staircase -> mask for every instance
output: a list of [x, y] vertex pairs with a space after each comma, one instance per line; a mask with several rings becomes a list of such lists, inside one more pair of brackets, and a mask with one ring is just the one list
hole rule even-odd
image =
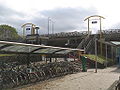
[[95, 40], [96, 36], [94, 35], [92, 39], [91, 37], [91, 39], [85, 48], [85, 52], [88, 53], [94, 53]]
[[76, 47], [79, 49], [84, 49], [84, 44], [85, 42], [88, 38], [88, 36], [85, 36], [81, 41], [79, 45]]
[[94, 47], [95, 35], [89, 35], [91, 36], [86, 36], [81, 42], [78, 46], [77, 48], [80, 49], [84, 49], [86, 53], [89, 52], [90, 49], [93, 49], [90, 47]]

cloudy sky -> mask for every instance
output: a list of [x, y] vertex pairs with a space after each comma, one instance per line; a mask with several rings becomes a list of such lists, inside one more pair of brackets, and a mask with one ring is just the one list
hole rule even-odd
[[[87, 30], [87, 22], [84, 21], [85, 18], [92, 15], [100, 15], [105, 17], [107, 19], [102, 20], [102, 27], [103, 29], [116, 28], [120, 28], [120, 21], [119, 17], [120, 15], [119, 11], [120, 7], [120, 1], [118, 0], [0, 0], [0, 24], [6, 24], [11, 25], [17, 29], [20, 35], [21, 31], [21, 26], [22, 24], [30, 22], [38, 26], [40, 26], [40, 33], [43, 34], [43, 33], [46, 34], [47, 32], [48, 17], [50, 17], [53, 22], [54, 20], [54, 32], [61, 32], [76, 31]], [[93, 29], [94, 27], [92, 24], [90, 28]], [[98, 26], [99, 25], [95, 26], [97, 28]], [[51, 29], [50, 32], [51, 34]]]

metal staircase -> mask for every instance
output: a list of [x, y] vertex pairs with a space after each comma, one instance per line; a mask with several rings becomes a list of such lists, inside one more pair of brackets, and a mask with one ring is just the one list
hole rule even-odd
[[81, 42], [78, 46], [77, 48], [82, 49], [84, 49], [87, 44], [89, 41], [89, 36], [86, 36]]
[[95, 46], [94, 45], [95, 35], [89, 35], [91, 36], [86, 36], [81, 42], [78, 46], [77, 48], [82, 49], [84, 49], [87, 54], [91, 48], [92, 49], [91, 47]]
[[85, 52], [88, 53], [93, 53], [94, 52], [94, 48], [95, 44], [94, 46], [96, 36], [94, 35], [92, 39], [91, 37], [91, 39], [85, 48]]

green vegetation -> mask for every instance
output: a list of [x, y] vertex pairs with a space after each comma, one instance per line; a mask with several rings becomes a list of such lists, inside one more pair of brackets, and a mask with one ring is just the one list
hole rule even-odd
[[[103, 56], [97, 56], [97, 62], [101, 63], [102, 65], [105, 61], [106, 63], [106, 58]], [[88, 54], [90, 55], [84, 55], [91, 60], [96, 61], [95, 57], [96, 59], [96, 56], [94, 55]], [[113, 60], [108, 58], [107, 61], [110, 62]]]
[[19, 38], [20, 37], [17, 32], [15, 28], [11, 26], [7, 25], [0, 25], [0, 39], [5, 40], [15, 40]]
[[0, 57], [7, 56], [14, 56], [16, 54], [0, 54]]

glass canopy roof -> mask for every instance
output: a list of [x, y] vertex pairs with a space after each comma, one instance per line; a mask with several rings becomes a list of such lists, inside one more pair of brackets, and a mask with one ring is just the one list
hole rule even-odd
[[70, 50], [63, 50], [55, 53], [56, 54], [66, 54], [72, 51]]
[[120, 46], [120, 42], [116, 41], [111, 41], [111, 43], [116, 44], [114, 45]]
[[15, 52], [28, 52], [28, 53], [35, 49], [40, 48], [38, 47], [26, 46], [14, 45], [12, 46], [8, 46], [0, 50], [2, 51]]
[[58, 49], [48, 48], [44, 48], [46, 49], [41, 49], [34, 52], [35, 53], [41, 53], [45, 54], [43, 53], [47, 54], [47, 53], [51, 54], [60, 50], [62, 49]]
[[66, 48], [56, 47], [51, 46], [39, 45], [30, 44], [20, 43], [12, 42], [0, 41], [0, 51], [2, 52], [3, 51], [7, 53], [7, 52], [14, 53], [27, 53], [42, 54], [66, 54], [70, 52], [76, 51], [80, 51], [80, 52], [85, 50], [77, 49]]

